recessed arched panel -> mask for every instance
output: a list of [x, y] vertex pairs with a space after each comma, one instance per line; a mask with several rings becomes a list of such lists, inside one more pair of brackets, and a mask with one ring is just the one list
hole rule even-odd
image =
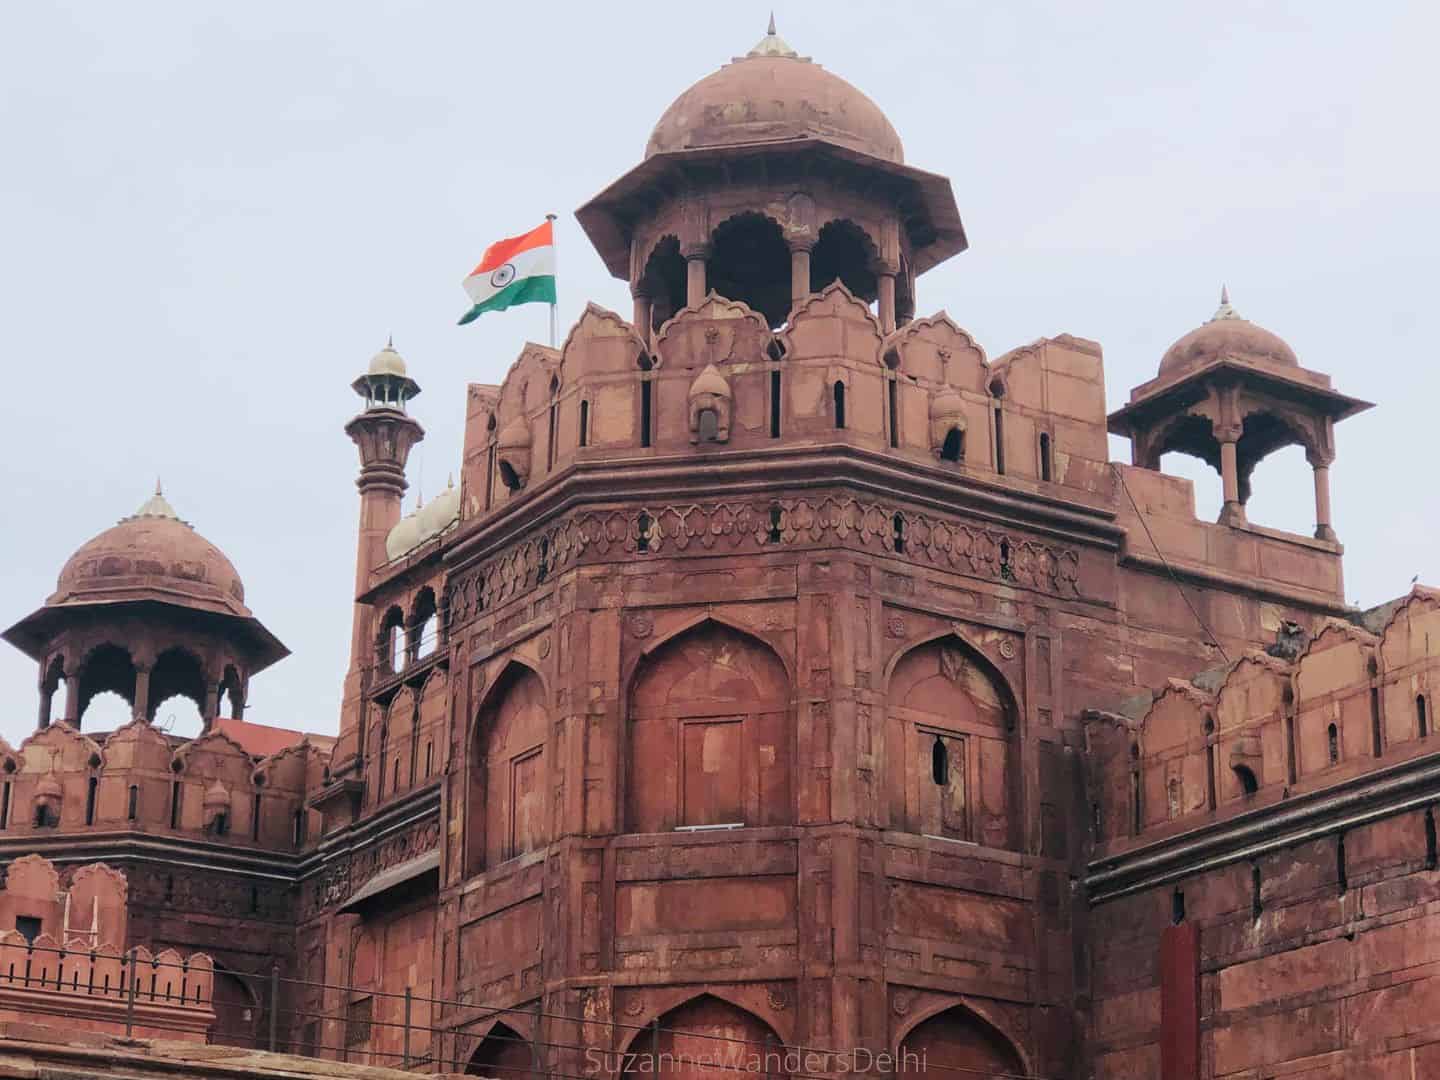
[[510, 665], [496, 682], [479, 715], [472, 746], [470, 801], [467, 816], [467, 875], [548, 844], [546, 736], [549, 730], [545, 688], [537, 673], [518, 663]]
[[981, 1076], [1024, 1076], [1028, 1071], [1018, 1050], [1004, 1034], [971, 1011], [960, 1006], [954, 1006], [917, 1023], [901, 1040], [898, 1066], [906, 1072], [931, 1073], [943, 1077], [962, 1075]]
[[[729, 1080], [738, 1074], [759, 1073], [772, 1080], [786, 1076], [782, 1040], [766, 1022], [747, 1010], [709, 994], [700, 994], [658, 1017], [658, 1035], [651, 1044], [646, 1036], [630, 1044], [630, 1053], [626, 1055], [627, 1075], [643, 1076], [661, 1071], [680, 1080]], [[647, 1055], [657, 1053], [659, 1059], [652, 1062]]]
[[1014, 844], [1013, 802], [1015, 750], [1012, 744], [1014, 709], [1009, 691], [983, 658], [958, 637], [947, 636], [917, 645], [898, 660], [891, 673], [887, 688], [891, 823], [911, 832], [1004, 847]]
[[709, 619], [662, 644], [637, 665], [629, 695], [627, 817], [632, 832], [662, 831], [679, 827], [725, 824], [772, 825], [793, 821], [791, 764], [793, 739], [789, 717], [789, 682], [783, 662], [765, 642]]

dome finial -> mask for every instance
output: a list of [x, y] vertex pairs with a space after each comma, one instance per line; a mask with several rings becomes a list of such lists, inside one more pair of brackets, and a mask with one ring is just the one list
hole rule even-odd
[[1227, 286], [1222, 284], [1220, 303], [1210, 321], [1211, 322], [1222, 320], [1241, 318], [1231, 305]]
[[745, 55], [749, 57], [777, 57], [798, 58], [798, 53], [783, 39], [779, 37], [776, 28], [773, 11], [772, 10], [767, 28], [766, 36]]
[[387, 335], [387, 340], [386, 349], [393, 351], [394, 350], [393, 339], [393, 334], [389, 334], [391, 335]]
[[155, 490], [154, 494], [157, 496], [163, 496], [163, 489], [160, 475], [157, 475]]

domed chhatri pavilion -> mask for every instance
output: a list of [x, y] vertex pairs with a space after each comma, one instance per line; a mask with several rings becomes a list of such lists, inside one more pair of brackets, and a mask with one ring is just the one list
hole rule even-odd
[[[1440, 596], [1424, 589], [1370, 612], [1347, 607], [1328, 484], [1337, 422], [1364, 408], [1229, 304], [1174, 344], [1124, 407], [1107, 416], [1100, 346], [1067, 333], [992, 355], [944, 311], [918, 318], [920, 275], [967, 247], [949, 180], [906, 163], [898, 133], [873, 101], [784, 42], [773, 28], [755, 48], [689, 88], [660, 117], [639, 164], [577, 211], [587, 235], [634, 299], [628, 317], [590, 304], [557, 349], [526, 343], [500, 385], [470, 385], [458, 482], [404, 514], [418, 373], [388, 344], [356, 380], [359, 513], [352, 648], [337, 739], [278, 730], [243, 718], [248, 682], [286, 652], [247, 608], [236, 569], [159, 495], [71, 557], [51, 598], [4, 635], [39, 664], [38, 730], [18, 747], [0, 746], [0, 858], [44, 857], [20, 876], [54, 899], [103, 858], [134, 944], [205, 955], [214, 1011], [187, 1005], [190, 1031], [241, 1044], [269, 1030], [303, 1054], [430, 1073], [587, 1075], [662, 1069], [717, 1075], [779, 1045], [834, 1052], [767, 1066], [797, 1077], [886, 1070], [864, 1055], [903, 1054], [907, 1072], [1077, 1078], [1440, 1075], [1435, 951], [1439, 777], [1430, 682], [1440, 683]], [[1245, 509], [1255, 463], [1286, 444], [1305, 448], [1317, 494], [1313, 535], [1251, 524]], [[1190, 482], [1158, 471], [1172, 450], [1207, 460], [1224, 481], [1220, 521], [1197, 519]], [[157, 731], [154, 703], [175, 692], [194, 698], [205, 729], [191, 740]], [[133, 719], [110, 733], [86, 725], [90, 700], [109, 690], [128, 701]], [[23, 893], [8, 900], [28, 931], [64, 934]], [[1130, 437], [1133, 464], [1108, 461], [1109, 432]], [[276, 1000], [253, 989], [278, 964]]]

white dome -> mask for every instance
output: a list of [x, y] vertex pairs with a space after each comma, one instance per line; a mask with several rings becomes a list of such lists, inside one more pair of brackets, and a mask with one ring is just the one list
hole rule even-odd
[[398, 352], [393, 348], [393, 342], [387, 342], [386, 346], [372, 358], [368, 371], [368, 375], [392, 375], [402, 377], [407, 376], [407, 367], [405, 362]]
[[386, 549], [387, 557], [392, 560], [397, 558], [414, 548], [420, 541], [421, 537], [418, 511], [404, 517], [391, 529], [386, 538]]
[[459, 516], [460, 508], [459, 490], [451, 485], [446, 490], [424, 505], [418, 512], [420, 540], [427, 539], [443, 531]]

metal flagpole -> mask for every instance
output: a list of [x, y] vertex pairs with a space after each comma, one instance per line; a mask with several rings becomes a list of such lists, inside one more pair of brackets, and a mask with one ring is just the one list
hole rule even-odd
[[[551, 299], [549, 315], [549, 344], [552, 349], [556, 346], [556, 310], [557, 306], [556, 299]], [[552, 252], [556, 251], [554, 240], [553, 222], [557, 219], [557, 215], [549, 212], [546, 216], [546, 221], [552, 223]], [[558, 299], [558, 256], [555, 261], [556, 296]]]

